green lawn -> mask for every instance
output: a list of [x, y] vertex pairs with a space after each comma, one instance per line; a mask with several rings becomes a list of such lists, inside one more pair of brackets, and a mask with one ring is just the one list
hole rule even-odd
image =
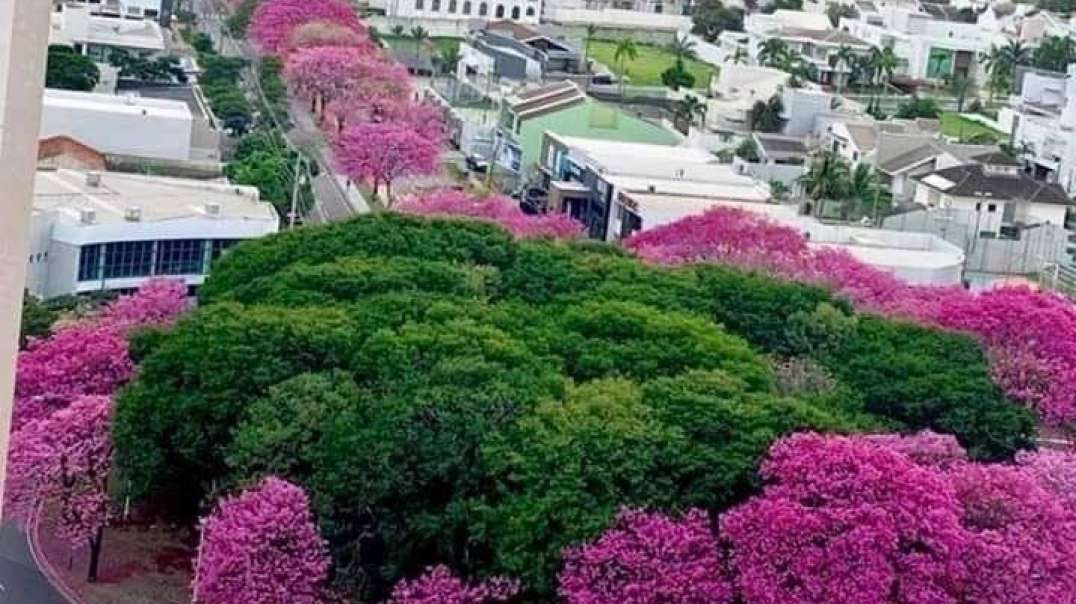
[[957, 138], [962, 141], [977, 138], [981, 135], [992, 137], [997, 143], [1008, 139], [1007, 134], [963, 117], [956, 113], [943, 113], [939, 116], [941, 125], [941, 131], [943, 135]]
[[[662, 86], [661, 73], [674, 65], [675, 59], [673, 54], [663, 47], [651, 45], [637, 44], [638, 58], [633, 61], [626, 61], [626, 70], [630, 84], [642, 86]], [[616, 42], [608, 40], [590, 40], [588, 57], [601, 63], [617, 74], [621, 73], [620, 67], [614, 60]], [[688, 58], [685, 62], [686, 69], [695, 77], [695, 88], [708, 88], [710, 80], [716, 73], [716, 68], [709, 64]]]
[[[401, 37], [394, 36], [390, 34], [382, 34], [381, 38], [392, 50], [394, 54], [404, 52], [409, 53], [413, 53], [415, 48], [415, 40], [407, 36]], [[444, 49], [451, 49], [458, 50], [461, 41], [459, 38], [445, 37], [431, 37], [423, 43], [429, 53], [432, 44], [432, 51], [435, 56], [440, 53]]]

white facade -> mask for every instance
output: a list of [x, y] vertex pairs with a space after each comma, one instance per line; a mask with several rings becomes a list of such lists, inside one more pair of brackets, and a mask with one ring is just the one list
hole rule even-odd
[[[542, 15], [543, 21], [567, 25], [584, 26], [594, 24], [607, 28], [636, 29], [685, 32], [690, 31], [692, 24], [690, 17], [668, 11], [656, 13], [655, 6], [665, 6], [660, 3], [627, 3], [617, 6], [612, 3], [604, 7], [593, 3], [593, 8], [566, 6], [553, 0], [546, 0]], [[642, 6], [642, 9], [634, 9], [636, 5]]]
[[476, 23], [503, 20], [509, 20], [537, 25], [542, 13], [542, 0], [384, 0], [386, 16], [390, 18], [467, 21]]
[[181, 101], [47, 89], [44, 98], [41, 126], [41, 138], [61, 135], [70, 137], [103, 153], [172, 160], [189, 160], [191, 156], [194, 119], [188, 105]]
[[118, 49], [147, 54], [159, 53], [165, 49], [164, 35], [159, 25], [151, 20], [131, 20], [100, 16], [91, 14], [88, 5], [72, 3], [61, 5], [62, 11], [52, 13], [49, 43], [65, 45], [74, 47], [76, 51], [89, 56], [102, 63], [107, 63], [110, 49]]
[[999, 117], [1010, 123], [1015, 119], [1015, 131], [1014, 140], [1018, 148], [1025, 148], [1024, 160], [1034, 176], [1050, 182], [1056, 182], [1070, 194], [1076, 193], [1076, 64], [1070, 66], [1070, 72], [1066, 77], [1028, 72], [1023, 75], [1020, 97], [1014, 98], [1012, 108]]
[[87, 5], [92, 13], [107, 16], [131, 19], [146, 19], [159, 20], [171, 11], [171, 0], [69, 0], [69, 1]]
[[201, 285], [211, 260], [236, 241], [264, 236], [278, 231], [279, 219], [271, 204], [259, 201], [256, 188], [211, 182], [114, 173], [94, 173], [60, 169], [55, 171], [38, 171], [36, 178], [27, 280], [27, 289], [40, 298], [84, 292], [135, 288], [154, 276], [182, 277], [189, 286]]

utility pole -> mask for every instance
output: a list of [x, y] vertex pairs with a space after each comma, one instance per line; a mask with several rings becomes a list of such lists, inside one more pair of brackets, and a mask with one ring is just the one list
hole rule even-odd
[[293, 185], [291, 199], [291, 203], [289, 215], [289, 229], [294, 228], [298, 210], [298, 200], [300, 188], [300, 167], [302, 159], [302, 155], [296, 152], [296, 159], [293, 171]]
[[14, 384], [14, 370], [17, 352], [22, 299], [26, 275], [30, 221], [41, 110], [51, 3], [40, 0], [1, 0], [0, 5], [0, 184], [4, 192], [0, 210], [0, 502], [5, 477]]

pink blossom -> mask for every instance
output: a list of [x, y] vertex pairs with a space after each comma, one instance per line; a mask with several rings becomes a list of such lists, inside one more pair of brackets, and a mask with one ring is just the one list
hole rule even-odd
[[340, 170], [354, 180], [372, 180], [375, 191], [382, 182], [389, 188], [391, 199], [391, 183], [400, 177], [429, 174], [436, 170], [439, 149], [435, 142], [429, 141], [409, 125], [390, 123], [362, 123], [346, 127], [336, 142], [336, 159]]
[[913, 461], [921, 465], [943, 468], [967, 460], [967, 455], [965, 450], [952, 435], [935, 433], [929, 430], [924, 430], [914, 435], [885, 434], [865, 435], [856, 437], [871, 443], [905, 455]]
[[388, 604], [491, 604], [508, 601], [519, 592], [518, 582], [501, 578], [495, 578], [468, 586], [453, 574], [449, 569], [443, 566], [428, 569], [422, 576], [410, 581], [405, 580], [397, 584]]
[[344, 0], [263, 0], [252, 13], [248, 31], [253, 40], [262, 52], [269, 54], [277, 53], [283, 50], [295, 29], [304, 24], [313, 22], [332, 23], [359, 32], [365, 32], [365, 28], [360, 22], [354, 8]]
[[616, 524], [593, 543], [565, 551], [565, 565], [559, 577], [559, 592], [567, 604], [719, 604], [732, 602], [731, 584], [724, 576], [716, 538], [712, 534], [708, 515], [700, 510], [692, 510], [679, 520], [639, 510], [623, 510], [618, 517]]
[[401, 202], [398, 209], [402, 212], [423, 215], [448, 216], [465, 216], [493, 222], [500, 225], [518, 238], [550, 237], [556, 239], [570, 239], [582, 236], [582, 225], [564, 214], [526, 215], [514, 200], [503, 196], [495, 196], [483, 199], [462, 191], [442, 190], [420, 196], [409, 198]]
[[111, 426], [112, 400], [105, 396], [79, 396], [66, 406], [39, 420], [29, 422], [13, 434], [10, 449], [6, 487], [7, 511], [17, 518], [26, 519], [42, 505], [54, 505], [58, 508], [61, 534], [75, 548], [86, 546], [108, 522], [108, 499], [107, 483], [112, 463]]
[[196, 566], [194, 597], [201, 604], [233, 604], [240, 602], [251, 604], [316, 604], [322, 602], [329, 565], [325, 542], [318, 533], [309, 508], [309, 499], [301, 488], [276, 477], [269, 477], [256, 487], [220, 501], [211, 515], [202, 521], [202, 540]]
[[354, 28], [328, 21], [311, 21], [295, 27], [289, 37], [285, 48], [287, 55], [301, 48], [338, 46], [359, 48], [371, 53], [374, 47], [367, 34]]
[[1017, 454], [1015, 462], [1036, 479], [1042, 488], [1056, 496], [1059, 500], [1071, 513], [1076, 514], [1076, 452], [1068, 451], [1060, 451], [1040, 450], [1038, 451], [1023, 451]]
[[187, 301], [187, 288], [183, 280], [169, 279], [152, 279], [144, 283], [135, 293], [123, 296], [106, 306], [99, 319], [100, 323], [123, 329], [152, 326], [169, 326], [190, 307]]
[[365, 53], [357, 47], [339, 46], [316, 46], [302, 48], [289, 55], [284, 66], [284, 75], [299, 95], [312, 101], [316, 109], [324, 106], [348, 95], [351, 88], [357, 85], [359, 81], [353, 72]]

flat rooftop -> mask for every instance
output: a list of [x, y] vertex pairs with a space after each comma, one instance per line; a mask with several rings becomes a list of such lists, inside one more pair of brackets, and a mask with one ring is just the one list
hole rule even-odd
[[[160, 26], [152, 20], [136, 20], [88, 15], [88, 26], [85, 31], [76, 31], [69, 22], [65, 22], [64, 12], [52, 12], [51, 17], [50, 44], [55, 43], [71, 45], [76, 42], [97, 44], [107, 46], [154, 51], [163, 51], [165, 47], [165, 40]], [[64, 11], [73, 10], [65, 6]]]
[[115, 95], [54, 89], [46, 89], [43, 98], [44, 105], [49, 107], [86, 110], [111, 113], [188, 120], [192, 119], [192, 112], [188, 104], [182, 101], [142, 97], [132, 93]]
[[[278, 221], [276, 210], [268, 203], [259, 201], [257, 189], [253, 187], [188, 179], [171, 178], [111, 172], [89, 172], [65, 169], [53, 170], [40, 170], [36, 173], [33, 209], [35, 214], [51, 212], [75, 222], [80, 221], [83, 209], [95, 211], [94, 225], [125, 222], [127, 209], [133, 207], [141, 209], [141, 223], [162, 222], [185, 218], [210, 218], [208, 205], [216, 204], [220, 211], [214, 218], [238, 221]], [[92, 183], [94, 178], [99, 179], [97, 184]]]

